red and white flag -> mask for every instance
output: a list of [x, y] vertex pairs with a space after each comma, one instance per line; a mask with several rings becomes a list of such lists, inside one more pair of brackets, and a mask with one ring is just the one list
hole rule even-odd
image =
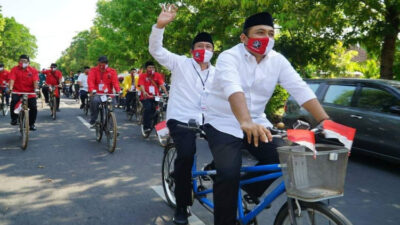
[[323, 124], [324, 134], [325, 134], [325, 138], [337, 138], [350, 152], [353, 142], [356, 131], [356, 129], [337, 123], [330, 120], [326, 120]]
[[163, 121], [155, 125], [155, 128], [158, 136], [160, 137], [164, 137], [169, 135], [169, 130], [167, 126], [166, 125], [166, 121]]
[[306, 147], [310, 149], [314, 152], [314, 158], [316, 157], [315, 138], [315, 137], [314, 133], [308, 130], [296, 129], [289, 129], [287, 130], [287, 134], [288, 140], [289, 140], [293, 142]]
[[19, 113], [22, 109], [22, 102], [20, 99], [16, 104], [14, 108], [14, 112], [15, 114], [19, 114]]

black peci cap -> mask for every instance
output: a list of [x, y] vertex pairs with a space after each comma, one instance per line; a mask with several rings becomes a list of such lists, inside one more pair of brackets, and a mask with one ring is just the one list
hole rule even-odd
[[192, 49], [193, 49], [195, 44], [198, 42], [208, 42], [212, 44], [214, 47], [214, 44], [212, 38], [210, 34], [206, 32], [202, 32], [198, 34], [197, 34], [195, 38], [193, 40], [192, 45]]
[[57, 64], [53, 63], [52, 63], [50, 67], [52, 68], [56, 68], [57, 66]]
[[260, 12], [262, 13], [258, 13], [251, 16], [246, 19], [243, 27], [243, 31], [253, 26], [260, 25], [267, 25], [273, 27], [274, 27], [273, 20], [272, 16], [267, 12]]
[[30, 60], [28, 56], [24, 54], [19, 57], [20, 61], [22, 59], [27, 59], [29, 63]]
[[108, 63], [108, 61], [107, 56], [101, 56], [98, 58], [98, 62], [103, 63]]
[[147, 61], [145, 64], [145, 68], [147, 68], [149, 66], [155, 66], [154, 62], [152, 61]]

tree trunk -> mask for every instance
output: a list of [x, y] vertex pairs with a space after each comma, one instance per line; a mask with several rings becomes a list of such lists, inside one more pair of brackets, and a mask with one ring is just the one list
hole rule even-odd
[[381, 59], [380, 74], [380, 78], [383, 79], [387, 79], [392, 80], [394, 77], [393, 69], [395, 50], [397, 36], [397, 32], [396, 35], [391, 34], [384, 37], [384, 41], [381, 52]]
[[394, 5], [387, 5], [387, 8], [385, 18], [386, 22], [388, 25], [384, 33], [384, 40], [381, 51], [381, 55], [380, 78], [383, 79], [387, 79], [391, 80], [394, 79], [393, 67], [397, 36], [398, 36], [400, 28], [400, 21], [399, 17], [400, 17], [399, 13], [400, 13]]

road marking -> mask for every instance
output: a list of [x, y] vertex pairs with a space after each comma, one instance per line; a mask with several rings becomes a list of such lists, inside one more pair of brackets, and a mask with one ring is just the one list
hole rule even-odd
[[[191, 216], [188, 218], [189, 222], [190, 225], [205, 225], [205, 223], [200, 220], [197, 216], [195, 216], [193, 212], [191, 212]], [[151, 186], [152, 190], [153, 189], [166, 203], [167, 201], [164, 194], [163, 187], [160, 185], [156, 186]]]
[[77, 116], [77, 117], [88, 129], [93, 130], [95, 130], [90, 128], [91, 126], [87, 121], [80, 116]]

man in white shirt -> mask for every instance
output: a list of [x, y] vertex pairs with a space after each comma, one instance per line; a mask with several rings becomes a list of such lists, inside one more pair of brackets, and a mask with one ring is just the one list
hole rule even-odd
[[80, 109], [84, 108], [85, 106], [85, 101], [87, 97], [88, 99], [88, 84], [87, 79], [90, 68], [91, 67], [85, 66], [84, 69], [84, 73], [81, 73], [79, 76], [77, 81], [80, 88], [79, 95], [80, 93], [81, 103]]
[[[257, 165], [264, 164], [280, 163], [276, 149], [281, 143], [277, 138], [273, 140], [270, 132], [267, 128], [273, 126], [266, 117], [264, 110], [277, 84], [282, 85], [297, 101], [301, 105], [312, 114], [317, 121], [322, 121], [329, 118], [319, 103], [314, 93], [301, 78], [284, 56], [272, 50], [274, 41], [273, 19], [269, 13], [265, 12], [253, 15], [246, 19], [241, 37], [241, 43], [221, 53], [217, 59], [216, 68], [216, 75], [207, 100], [207, 111], [204, 129], [207, 135], [209, 145], [212, 152], [217, 173], [216, 181], [214, 185], [214, 225], [225, 225], [236, 224], [237, 206], [241, 161], [241, 149], [245, 148], [260, 161]], [[273, 181], [270, 180], [246, 186], [243, 188], [255, 202], [258, 198]]]
[[210, 62], [213, 54], [214, 46], [210, 34], [203, 32], [198, 34], [192, 42], [191, 51], [193, 58], [189, 58], [183, 55], [178, 55], [170, 52], [162, 46], [164, 27], [175, 19], [177, 8], [175, 5], [167, 5], [162, 7], [162, 11], [159, 16], [156, 24], [153, 26], [149, 42], [149, 50], [152, 56], [162, 65], [171, 70], [171, 82], [169, 99], [167, 111], [167, 125], [177, 150], [177, 157], [174, 163], [175, 193], [177, 208], [173, 219], [176, 224], [187, 224], [188, 210], [186, 208], [192, 204], [191, 170], [196, 149], [196, 135], [193, 131], [177, 126], [180, 125], [187, 126], [189, 119], [195, 119], [201, 124], [203, 124], [205, 108], [205, 100], [210, 88], [215, 73], [215, 69]]

